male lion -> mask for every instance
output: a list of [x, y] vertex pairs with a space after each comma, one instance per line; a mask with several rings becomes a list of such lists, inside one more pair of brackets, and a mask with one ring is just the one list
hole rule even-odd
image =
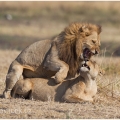
[[48, 79], [38, 78], [28, 78], [17, 81], [12, 91], [12, 97], [17, 97], [17, 95], [18, 95], [25, 98], [39, 100], [46, 101], [50, 100], [57, 101], [76, 102], [87, 101], [93, 101], [93, 97], [96, 93], [97, 91], [97, 87], [96, 82], [95, 80], [98, 74], [99, 70], [99, 68], [96, 62], [90, 61], [86, 61], [88, 62], [83, 62], [80, 68], [80, 76], [73, 80], [63, 81], [62, 83], [58, 84], [56, 84], [52, 78]]
[[81, 59], [86, 59], [84, 60], [90, 59], [91, 56], [96, 54], [99, 52], [100, 42], [99, 35], [101, 31], [101, 27], [97, 25], [86, 23], [72, 23], [67, 27], [53, 40], [42, 40], [34, 43], [29, 46], [22, 51], [18, 56], [11, 64], [6, 77], [6, 87], [4, 93], [3, 93], [5, 98], [10, 98], [11, 96], [11, 91], [15, 84], [19, 79], [22, 74], [24, 78], [50, 78], [55, 75], [55, 79], [56, 83], [59, 83], [63, 81], [66, 77], [69, 78], [75, 77], [76, 74], [79, 68], [80, 63]]

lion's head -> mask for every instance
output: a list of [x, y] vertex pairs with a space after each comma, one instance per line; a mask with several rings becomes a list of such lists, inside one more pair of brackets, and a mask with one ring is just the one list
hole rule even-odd
[[69, 71], [69, 75], [74, 76], [79, 68], [80, 64], [80, 60], [83, 58], [84, 60], [88, 60], [90, 59], [92, 55], [98, 54], [100, 49], [100, 38], [99, 34], [101, 33], [101, 28], [100, 26], [88, 23], [72, 23], [67, 27], [58, 35], [57, 40], [57, 45], [59, 56], [59, 58], [68, 64], [70, 68]]
[[88, 60], [90, 61], [83, 61], [81, 64], [80, 70], [80, 74], [83, 78], [84, 76], [85, 78], [86, 74], [89, 74], [92, 79], [95, 80], [95, 79], [99, 73], [100, 71], [99, 72], [99, 67], [97, 63], [94, 61]]

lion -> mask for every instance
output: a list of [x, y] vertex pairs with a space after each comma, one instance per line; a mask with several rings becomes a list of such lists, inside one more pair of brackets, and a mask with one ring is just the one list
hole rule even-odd
[[93, 98], [97, 92], [97, 90], [96, 79], [99, 72], [99, 67], [96, 62], [92, 61], [83, 61], [80, 68], [80, 75], [76, 78], [73, 80], [69, 80], [61, 82], [63, 83], [57, 84], [55, 83], [54, 78], [47, 79], [39, 78], [29, 78], [18, 80], [14, 87], [13, 86], [12, 94], [12, 98], [21, 97], [28, 99], [36, 100], [47, 101], [52, 100], [50, 101], [55, 101], [75, 102], [88, 101], [92, 102], [93, 100]]
[[79, 66], [82, 60], [83, 59], [87, 60], [91, 58], [94, 55], [98, 54], [100, 50], [100, 39], [101, 27], [98, 25], [87, 23], [72, 23], [61, 32], [56, 38], [49, 40], [41, 40], [32, 44], [23, 50], [11, 64], [9, 68], [8, 72], [6, 76], [6, 83], [5, 81], [6, 86], [4, 91], [3, 94], [5, 98], [10, 98], [11, 96], [11, 91], [15, 84], [20, 78], [21, 75], [25, 78], [50, 78], [55, 75], [55, 79], [56, 83], [60, 83], [66, 79], [74, 78], [78, 72]]

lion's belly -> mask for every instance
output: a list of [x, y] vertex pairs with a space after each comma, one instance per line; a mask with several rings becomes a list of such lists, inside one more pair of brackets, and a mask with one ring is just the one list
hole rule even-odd
[[48, 83], [49, 82], [47, 79], [38, 79], [34, 80], [34, 78], [32, 81], [33, 85], [32, 94], [32, 98], [36, 100], [47, 101], [52, 100], [53, 101], [54, 100], [55, 92], [54, 87], [53, 86], [56, 86], [55, 85], [54, 81], [52, 79], [50, 82], [53, 82], [53, 85], [52, 87], [50, 84], [49, 86]]
[[51, 71], [46, 69], [45, 70], [42, 66], [37, 69], [35, 70], [37, 71], [32, 71], [28, 69], [24, 69], [23, 74], [24, 77], [27, 78], [50, 78], [56, 74], [56, 72], [55, 71]]
[[32, 98], [36, 100], [49, 101], [49, 100], [56, 101], [60, 101], [62, 100], [62, 96], [64, 95], [66, 90], [68, 87], [70, 82], [68, 81], [64, 81], [64, 82], [60, 84], [56, 84], [54, 79], [50, 78], [52, 79], [41, 79], [43, 78], [39, 79], [39, 78], [34, 79], [35, 78], [29, 80], [33, 83], [32, 95]]

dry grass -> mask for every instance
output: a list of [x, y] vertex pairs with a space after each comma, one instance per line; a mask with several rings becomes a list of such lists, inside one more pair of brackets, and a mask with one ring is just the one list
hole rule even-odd
[[[62, 103], [49, 101], [47, 102], [35, 101], [20, 99], [10, 99], [12, 100], [0, 98], [0, 117], [3, 118], [53, 118], [63, 118], [61, 119], [68, 118], [66, 119], [73, 118], [79, 118], [77, 119], [83, 118], [81, 119], [88, 118], [120, 118], [120, 107], [119, 109], [120, 101], [120, 76], [119, 71], [117, 71], [117, 69], [115, 74], [113, 69], [111, 72], [107, 71], [106, 70], [107, 74], [104, 76], [99, 77], [97, 81], [98, 87], [98, 92], [95, 98], [97, 98], [94, 100], [96, 100], [94, 104], [90, 103], [80, 103], [82, 104], [76, 103], [78, 104], [72, 103]], [[5, 87], [4, 81], [5, 83], [5, 77], [10, 64], [16, 57], [20, 52], [21, 51], [11, 50], [0, 50], [0, 57], [1, 55], [0, 64], [0, 93], [1, 95], [3, 91]], [[114, 65], [120, 61], [120, 58], [111, 58], [99, 57], [101, 58], [96, 58], [99, 63], [100, 60], [100, 63], [101, 67], [105, 68], [104, 64], [105, 65], [109, 67], [109, 66]], [[109, 60], [108, 64], [105, 64], [106, 60], [107, 61]], [[120, 70], [120, 65], [119, 67], [117, 66]]]
[[115, 57], [113, 56], [109, 57], [105, 57], [103, 54], [101, 57], [99, 56], [95, 58], [95, 62], [96, 60], [97, 62], [101, 68], [105, 71], [105, 75], [101, 78], [97, 80], [98, 90], [98, 94], [103, 95], [107, 97], [110, 97], [115, 98], [119, 100], [120, 100], [120, 67], [119, 60], [120, 62], [120, 57]]

